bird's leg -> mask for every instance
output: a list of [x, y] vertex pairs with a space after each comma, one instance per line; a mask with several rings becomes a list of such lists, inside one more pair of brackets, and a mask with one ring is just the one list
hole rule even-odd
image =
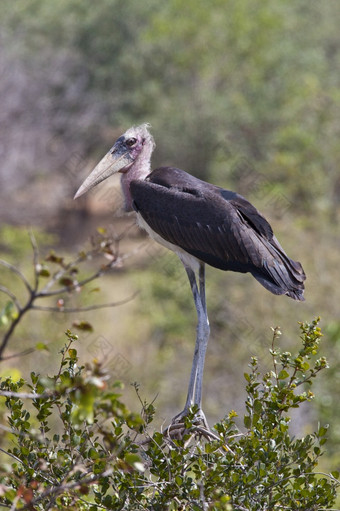
[[203, 311], [202, 315], [198, 317], [198, 336], [200, 339], [200, 347], [198, 355], [195, 389], [194, 403], [198, 405], [199, 409], [201, 409], [202, 401], [202, 397], [203, 375], [206, 351], [208, 343], [210, 332], [209, 322], [207, 314], [206, 302], [205, 293], [205, 267], [203, 263], [200, 264], [199, 273], [200, 297]]
[[204, 263], [200, 263], [199, 272], [199, 282], [200, 294], [202, 306], [206, 316], [207, 321], [208, 321], [207, 312], [206, 302], [205, 291], [205, 265]]
[[207, 427], [207, 423], [204, 414], [201, 408], [202, 394], [203, 372], [205, 355], [210, 331], [206, 310], [205, 289], [204, 264], [201, 263], [199, 271], [199, 284], [200, 290], [198, 290], [195, 273], [190, 267], [185, 266], [194, 299], [198, 320], [196, 342], [190, 378], [187, 397], [184, 410], [173, 419], [173, 423], [177, 422], [185, 416], [186, 416], [189, 410], [192, 405], [197, 405], [198, 409], [198, 415]]
[[194, 271], [190, 267], [185, 267], [187, 273], [191, 288], [194, 299], [196, 309], [198, 318], [197, 333], [194, 354], [191, 371], [186, 402], [183, 412], [187, 412], [192, 405], [196, 404], [194, 398], [196, 384], [197, 372], [197, 366], [199, 357], [200, 345], [200, 341], [199, 328], [200, 318], [203, 312], [203, 307], [201, 301], [200, 295], [197, 286], [196, 279]]

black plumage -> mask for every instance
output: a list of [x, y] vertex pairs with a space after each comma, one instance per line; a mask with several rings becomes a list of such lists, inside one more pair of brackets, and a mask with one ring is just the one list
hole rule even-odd
[[277, 295], [284, 294], [298, 300], [304, 300], [303, 295], [305, 275], [301, 265], [288, 257], [273, 234], [272, 228], [263, 216], [243, 197], [235, 193], [202, 181], [179, 169], [171, 167], [160, 167], [149, 174], [145, 180], [135, 180], [131, 182], [130, 189], [134, 208], [143, 218], [150, 228], [165, 240], [179, 247], [201, 261], [220, 269], [244, 273], [249, 272], [268, 290]]

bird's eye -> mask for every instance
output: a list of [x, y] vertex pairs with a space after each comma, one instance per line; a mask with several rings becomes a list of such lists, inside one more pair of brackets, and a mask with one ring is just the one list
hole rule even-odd
[[137, 141], [137, 139], [133, 137], [134, 138], [131, 138], [126, 141], [126, 145], [129, 147], [132, 147]]

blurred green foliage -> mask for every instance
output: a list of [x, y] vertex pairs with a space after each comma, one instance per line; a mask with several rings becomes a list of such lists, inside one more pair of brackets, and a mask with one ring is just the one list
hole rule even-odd
[[[42, 95], [51, 103], [50, 120], [54, 134], [82, 143], [88, 154], [93, 151], [108, 126], [125, 126], [147, 120], [155, 127], [159, 149], [157, 158], [181, 165], [198, 176], [207, 178], [213, 173], [222, 185], [238, 186], [246, 160], [251, 166], [254, 180], [264, 174], [273, 187], [277, 183], [297, 209], [305, 212], [326, 211], [332, 220], [338, 214], [340, 185], [338, 172], [340, 123], [339, 118], [339, 83], [340, 47], [338, 25], [340, 10], [338, 2], [259, 0], [214, 0], [207, 5], [204, 1], [139, 1], [104, 0], [94, 8], [90, 0], [51, 1], [1, 1], [0, 10], [4, 42], [13, 58], [32, 63], [32, 73], [38, 63], [43, 70], [46, 87]], [[94, 104], [100, 109], [93, 113]]]
[[[0, 225], [0, 248], [1, 254], [5, 257], [7, 261], [16, 264], [20, 262], [24, 259], [28, 258], [31, 264], [32, 252], [32, 247], [29, 235], [29, 228], [22, 226]], [[38, 245], [45, 245], [43, 246], [54, 245], [57, 241], [57, 237], [43, 229], [36, 227], [34, 229], [34, 236]]]

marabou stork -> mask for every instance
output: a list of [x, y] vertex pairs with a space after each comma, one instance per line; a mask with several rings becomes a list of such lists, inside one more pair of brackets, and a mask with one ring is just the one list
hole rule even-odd
[[161, 167], [151, 171], [151, 157], [155, 144], [147, 123], [129, 129], [117, 139], [113, 146], [98, 164], [77, 191], [75, 198], [80, 196], [113, 174], [121, 172], [121, 185], [125, 200], [125, 211], [135, 211], [138, 223], [155, 240], [177, 254], [184, 266], [190, 283], [198, 318], [196, 342], [186, 402], [183, 411], [173, 419], [173, 423], [181, 420], [188, 412], [192, 405], [197, 405], [198, 417], [206, 424], [202, 408], [202, 384], [205, 355], [210, 331], [207, 313], [205, 293], [205, 263], [220, 269], [252, 274], [259, 283], [272, 293], [278, 295], [284, 294], [296, 300], [303, 300], [305, 274], [301, 265], [288, 257], [273, 234], [272, 228], [263, 216], [244, 198], [236, 193], [205, 182], [177, 168], [171, 167]]

